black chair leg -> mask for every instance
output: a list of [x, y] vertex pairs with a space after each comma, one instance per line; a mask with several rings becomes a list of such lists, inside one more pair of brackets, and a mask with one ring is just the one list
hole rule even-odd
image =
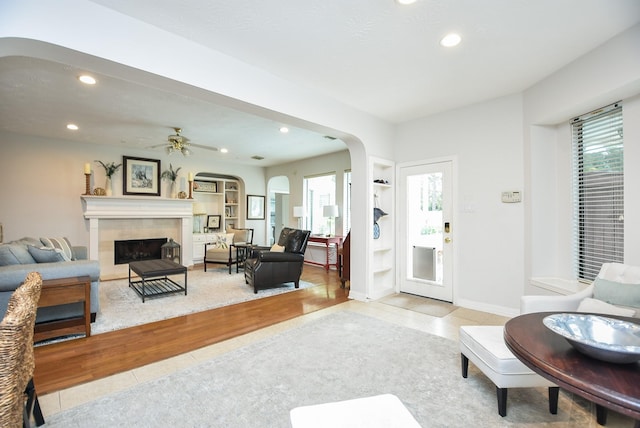
[[45, 423], [33, 381], [33, 378], [29, 382], [25, 391], [27, 398], [25, 406], [23, 422], [23, 427], [30, 427], [31, 416], [33, 415], [36, 425], [37, 426], [41, 426]]
[[607, 414], [607, 408], [601, 405], [597, 404], [596, 405], [596, 409], [597, 423], [602, 426], [606, 425], [608, 412]]
[[461, 354], [461, 366], [462, 376], [463, 378], [467, 378], [468, 374], [468, 369], [469, 361], [467, 357], [463, 354]]
[[502, 388], [496, 387], [498, 406], [498, 411], [500, 416], [505, 417], [506, 415], [507, 394], [508, 390], [507, 388]]
[[549, 401], [549, 410], [551, 414], [557, 414], [558, 406], [559, 391], [560, 387], [549, 387], [548, 389]]

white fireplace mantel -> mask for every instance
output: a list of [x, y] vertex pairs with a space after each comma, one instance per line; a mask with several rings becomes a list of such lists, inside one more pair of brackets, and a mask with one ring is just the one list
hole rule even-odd
[[81, 196], [83, 204], [83, 212], [85, 219], [89, 219], [89, 258], [93, 260], [99, 260], [100, 220], [121, 219], [181, 219], [180, 236], [182, 264], [186, 266], [192, 266], [192, 243], [193, 199], [175, 199], [154, 197], [134, 196], [111, 197], [103, 196], [92, 196], [85, 195]]

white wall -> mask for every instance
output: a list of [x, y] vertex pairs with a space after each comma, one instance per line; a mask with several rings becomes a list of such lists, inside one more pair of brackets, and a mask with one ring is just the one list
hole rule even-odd
[[[0, 22], [0, 55], [26, 55], [64, 62], [68, 61], [112, 76], [146, 84], [170, 91], [174, 90], [251, 113], [336, 136], [347, 143], [352, 161], [353, 218], [364, 218], [371, 207], [367, 177], [368, 155], [391, 158], [393, 151], [392, 143], [393, 126], [374, 117], [337, 102], [319, 93], [284, 80], [233, 58], [211, 50], [158, 28], [130, 18], [91, 2], [79, 0], [66, 0], [62, 2], [45, 2], [34, 0], [4, 0], [1, 5]], [[364, 294], [369, 240], [367, 223], [353, 223], [352, 238], [354, 245], [362, 245], [363, 251], [353, 255], [351, 290]], [[180, 52], [180, 68], [167, 60], [174, 52]]]
[[[266, 177], [268, 181], [271, 177], [286, 176], [289, 181], [289, 193], [290, 197], [289, 202], [291, 209], [289, 213], [289, 219], [288, 224], [297, 226], [298, 222], [293, 216], [292, 206], [303, 206], [303, 181], [306, 176], [311, 176], [334, 172], [336, 173], [336, 204], [338, 204], [340, 213], [344, 213], [343, 205], [344, 187], [344, 172], [351, 169], [351, 158], [347, 150], [326, 155], [307, 159], [299, 161], [266, 168]], [[335, 219], [336, 231], [342, 231], [343, 217], [342, 216]]]
[[[553, 180], [537, 183], [540, 176], [532, 162], [541, 152], [532, 153], [538, 133], [531, 130], [533, 126], [555, 125], [571, 117], [620, 99], [625, 99], [626, 195], [640, 195], [640, 174], [630, 166], [637, 164], [640, 119], [638, 100], [633, 98], [640, 90], [640, 26], [635, 27], [552, 75], [522, 95], [515, 95], [400, 125], [397, 140], [393, 140], [393, 126], [335, 101], [199, 45], [90, 2], [75, 0], [48, 2], [32, 0], [4, 0], [0, 17], [0, 55], [23, 55], [74, 62], [111, 75], [169, 90], [185, 90], [184, 82], [194, 89], [190, 95], [222, 103], [238, 109], [339, 136], [347, 145], [351, 157], [353, 208], [352, 246], [360, 246], [364, 250], [352, 254], [351, 290], [364, 295], [369, 253], [368, 224], [356, 220], [366, 218], [372, 207], [367, 172], [369, 155], [392, 160], [398, 162], [454, 155], [459, 158], [457, 184], [460, 206], [472, 206], [472, 212], [458, 212], [455, 280], [458, 301], [483, 308], [518, 308], [517, 300], [536, 260], [547, 250], [533, 243], [532, 237], [544, 231], [564, 228], [561, 209], [551, 228], [542, 228], [534, 222], [529, 193], [540, 194]], [[2, 178], [10, 180], [0, 184], [3, 200], [2, 216], [9, 211], [13, 218], [24, 217], [40, 222], [61, 188], [47, 185], [47, 194], [34, 185], [36, 178], [26, 178], [31, 184], [26, 195], [22, 181], [25, 174], [43, 175], [39, 169], [26, 173], [7, 158], [6, 148], [0, 166], [9, 163], [11, 174], [3, 173]], [[633, 239], [640, 231], [640, 201], [628, 197], [626, 202], [626, 262], [640, 264], [640, 251]], [[65, 170], [80, 167], [89, 158], [69, 152], [73, 162], [58, 158], [65, 168], [58, 184], [77, 186], [75, 175]], [[32, 159], [52, 150], [43, 144], [43, 151], [31, 148], [16, 157], [25, 168], [34, 164], [46, 172], [53, 163]], [[524, 203], [507, 205], [499, 202], [500, 191], [524, 188]], [[264, 176], [255, 184], [247, 180], [247, 191], [264, 191]], [[180, 52], [181, 67], [175, 67], [167, 58], [168, 53]], [[16, 203], [4, 209], [4, 195], [22, 191], [19, 196], [11, 196]], [[62, 212], [53, 216], [58, 224], [70, 221]], [[561, 192], [554, 193], [557, 207], [562, 203]], [[61, 203], [67, 203], [71, 194], [66, 191]], [[37, 215], [24, 213], [28, 208], [39, 211]], [[5, 236], [16, 237], [5, 225]], [[560, 256], [563, 248], [551, 241]]]
[[[398, 127], [396, 162], [457, 155], [459, 172], [455, 185], [458, 195], [457, 230], [455, 248], [454, 299], [459, 305], [506, 314], [518, 313], [520, 294], [540, 291], [529, 286], [530, 276], [548, 276], [571, 277], [571, 142], [568, 121], [574, 117], [623, 99], [625, 138], [625, 263], [640, 265], [640, 200], [640, 169], [635, 167], [640, 161], [640, 77], [640, 24], [563, 68], [521, 94], [510, 96], [403, 124]], [[501, 190], [524, 190], [522, 204], [501, 204], [499, 198]]]
[[454, 252], [454, 303], [494, 312], [504, 312], [518, 306], [524, 269], [523, 248], [524, 209], [522, 203], [506, 204], [501, 202], [501, 192], [509, 190], [523, 190], [522, 99], [521, 95], [513, 95], [403, 124], [398, 129], [396, 151], [396, 162], [402, 162], [433, 159], [456, 155], [458, 162], [458, 176], [454, 178], [454, 191], [458, 196], [456, 212]]
[[[89, 245], [88, 221], [84, 220], [80, 195], [85, 192], [84, 163], [92, 163], [92, 188], [105, 186], [104, 169], [93, 161], [122, 163], [122, 155], [161, 159], [161, 169], [166, 170], [171, 162], [175, 168], [182, 167], [179, 177], [186, 177], [189, 172], [210, 172], [237, 176], [244, 181], [247, 193], [263, 194], [265, 188], [264, 169], [260, 167], [243, 166], [207, 160], [205, 156], [182, 157], [170, 156], [159, 150], [156, 155], [150, 155], [149, 151], [122, 150], [116, 147], [20, 136], [0, 133], [4, 153], [0, 158], [0, 220], [3, 224], [4, 240], [8, 241], [26, 236], [67, 236], [75, 245]], [[113, 179], [114, 196], [122, 196], [122, 167]], [[264, 235], [264, 222], [245, 220], [245, 226], [257, 228]], [[168, 197], [168, 182], [161, 182], [161, 196]]]
[[526, 190], [531, 197], [525, 215], [525, 231], [527, 243], [525, 250], [526, 261], [524, 283], [526, 292], [538, 292], [535, 288], [530, 287], [528, 277], [552, 276], [569, 279], [574, 278], [572, 238], [572, 211], [571, 150], [570, 119], [621, 100], [623, 104], [624, 141], [625, 149], [625, 263], [640, 265], [640, 244], [636, 237], [640, 235], [640, 173], [636, 166], [640, 160], [640, 89], [640, 57], [638, 49], [640, 45], [640, 25], [636, 25], [528, 89], [524, 94], [524, 129]]

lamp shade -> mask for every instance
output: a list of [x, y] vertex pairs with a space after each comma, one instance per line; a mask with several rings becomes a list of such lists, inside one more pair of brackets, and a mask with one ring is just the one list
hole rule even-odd
[[339, 217], [339, 207], [336, 205], [325, 205], [323, 208], [323, 216], [326, 217], [332, 218]]
[[303, 206], [294, 206], [293, 209], [293, 217], [298, 218], [303, 217], [304, 213], [304, 209]]
[[205, 208], [204, 204], [200, 203], [194, 203], [193, 206], [193, 214], [196, 215], [202, 215], [207, 214], [206, 208]]

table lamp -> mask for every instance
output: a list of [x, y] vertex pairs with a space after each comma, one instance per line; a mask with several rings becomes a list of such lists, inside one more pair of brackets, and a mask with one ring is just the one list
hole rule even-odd
[[332, 236], [332, 232], [334, 231], [333, 224], [332, 220], [337, 217], [339, 217], [339, 207], [336, 205], [325, 205], [323, 208], [323, 216], [329, 218], [329, 232], [326, 236]]
[[301, 229], [301, 220], [304, 215], [304, 210], [303, 206], [294, 206], [293, 209], [293, 217], [298, 219], [298, 229]]

